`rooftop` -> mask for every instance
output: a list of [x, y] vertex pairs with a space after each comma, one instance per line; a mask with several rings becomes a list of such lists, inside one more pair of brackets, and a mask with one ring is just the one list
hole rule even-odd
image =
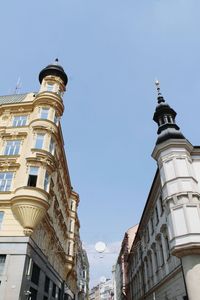
[[33, 97], [34, 93], [26, 93], [24, 94], [18, 94], [8, 95], [0, 96], [0, 105], [7, 104], [18, 103], [27, 101], [31, 101]]

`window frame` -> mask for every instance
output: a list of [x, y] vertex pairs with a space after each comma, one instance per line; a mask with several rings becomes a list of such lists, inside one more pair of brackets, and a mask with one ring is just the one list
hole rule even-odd
[[49, 151], [53, 156], [55, 153], [55, 139], [54, 141], [53, 137], [51, 137], [49, 145]]
[[[12, 184], [12, 183], [14, 172], [0, 172], [0, 192], [9, 192], [11, 190]], [[2, 181], [5, 181], [5, 184], [2, 190], [1, 186], [2, 188], [2, 186]], [[12, 175], [11, 178], [6, 178], [8, 174], [9, 176], [10, 174]], [[1, 174], [4, 174], [3, 178], [1, 178]]]
[[2, 226], [2, 225], [5, 213], [4, 211], [0, 211], [0, 231]]
[[[49, 116], [49, 114], [50, 108], [48, 107], [41, 107], [40, 110], [39, 114], [39, 118], [44, 120], [48, 120]], [[46, 111], [47, 111], [47, 113], [43, 112]]]
[[[37, 149], [43, 149], [44, 145], [45, 135], [44, 133], [37, 133], [36, 135], [34, 148]], [[43, 138], [40, 138], [41, 137]]]
[[12, 126], [15, 127], [20, 127], [25, 126], [27, 125], [28, 115], [14, 115], [13, 117]]
[[6, 262], [6, 254], [0, 254], [0, 275], [1, 277], [4, 273], [5, 266]]
[[46, 91], [49, 92], [53, 92], [54, 90], [54, 86], [56, 85], [52, 82], [47, 82], [46, 85]]
[[[4, 154], [2, 155], [9, 156], [19, 155], [21, 143], [22, 140], [18, 139], [20, 140], [8, 140], [4, 141], [6, 142], [4, 149]], [[16, 143], [20, 143], [18, 145], [14, 144]], [[10, 146], [9, 144], [10, 142]], [[14, 153], [11, 153], [12, 152]]]
[[[28, 177], [27, 186], [32, 187], [37, 187], [38, 176], [39, 172], [39, 167], [37, 166], [30, 166], [29, 169]], [[32, 168], [32, 172], [31, 170]], [[36, 170], [33, 170], [34, 169]]]
[[44, 183], [44, 189], [47, 193], [49, 191], [50, 183], [50, 175], [48, 171], [45, 172]]

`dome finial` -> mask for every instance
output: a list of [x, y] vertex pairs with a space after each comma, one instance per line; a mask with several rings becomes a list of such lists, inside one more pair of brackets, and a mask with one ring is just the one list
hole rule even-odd
[[59, 59], [57, 58], [55, 58], [54, 64], [57, 65], [58, 65]]
[[157, 95], [158, 93], [157, 97], [158, 103], [165, 102], [165, 101], [160, 90], [160, 83], [158, 79], [156, 79], [155, 82], [156, 87], [157, 91]]

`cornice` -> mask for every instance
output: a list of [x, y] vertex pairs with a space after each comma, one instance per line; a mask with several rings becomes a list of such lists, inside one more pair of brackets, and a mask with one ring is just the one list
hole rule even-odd
[[27, 157], [26, 160], [28, 164], [39, 164], [47, 167], [51, 172], [51, 173], [55, 171], [57, 167], [57, 163], [53, 155], [49, 152], [42, 149], [36, 149], [32, 148], [31, 151], [36, 154], [36, 157]]
[[[13, 140], [18, 138], [21, 139], [19, 138], [24, 138], [29, 134], [25, 131], [23, 132], [21, 131], [17, 131], [17, 127], [16, 130], [14, 130], [11, 132], [6, 131], [2, 132], [0, 132], [0, 137], [2, 137], [4, 139], [12, 138]], [[9, 127], [12, 128], [16, 128], [14, 127]]]
[[184, 139], [170, 139], [160, 144], [156, 145], [152, 153], [152, 157], [157, 161], [161, 153], [162, 152], [173, 147], [180, 148], [184, 148], [190, 153], [192, 152], [193, 148], [193, 146], [188, 140]]

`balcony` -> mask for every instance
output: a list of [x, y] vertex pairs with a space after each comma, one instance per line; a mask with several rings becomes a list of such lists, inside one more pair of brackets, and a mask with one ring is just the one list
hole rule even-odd
[[33, 231], [40, 222], [45, 215], [49, 207], [48, 194], [48, 193], [41, 189], [34, 187], [30, 187], [24, 186], [26, 187], [21, 187], [16, 189], [14, 193], [14, 195], [11, 200], [11, 208], [14, 215], [24, 229], [24, 233], [27, 237], [31, 235]]

